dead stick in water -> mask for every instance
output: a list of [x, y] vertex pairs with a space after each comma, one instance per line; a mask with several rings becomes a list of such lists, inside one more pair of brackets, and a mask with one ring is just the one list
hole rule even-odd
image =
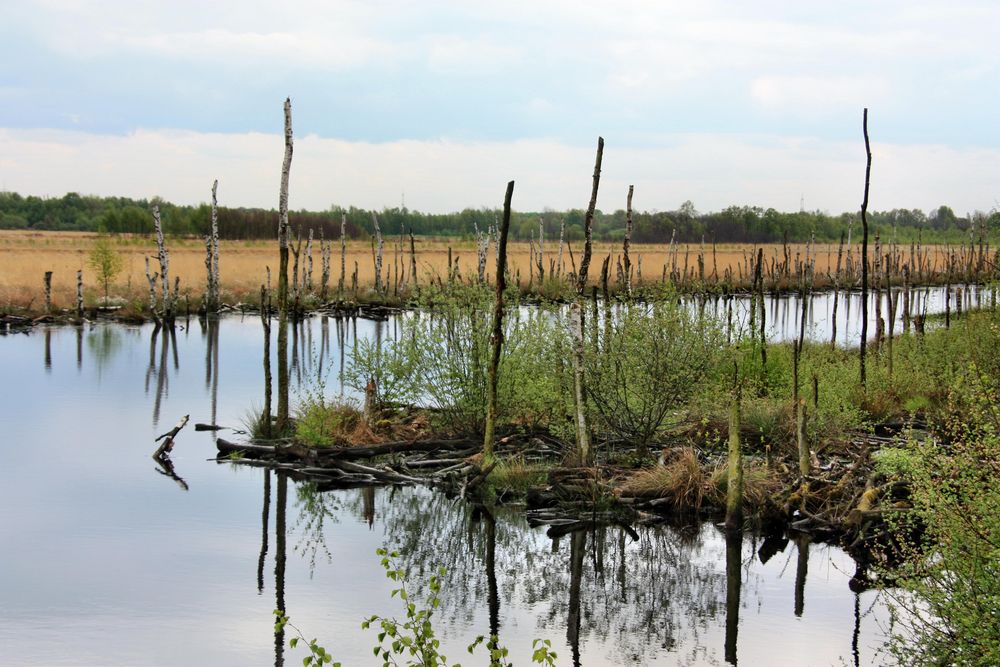
[[163, 441], [153, 455], [154, 458], [159, 458], [172, 450], [174, 444], [174, 440], [177, 435], [189, 421], [189, 414], [182, 417], [174, 428], [155, 439], [154, 442]]

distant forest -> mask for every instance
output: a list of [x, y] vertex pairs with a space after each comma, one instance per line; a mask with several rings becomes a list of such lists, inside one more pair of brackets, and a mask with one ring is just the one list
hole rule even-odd
[[[860, 220], [858, 211], [833, 215], [817, 211], [784, 212], [747, 206], [732, 206], [718, 212], [700, 213], [689, 201], [672, 211], [633, 212], [633, 242], [668, 243], [675, 233], [677, 242], [761, 243], [782, 241], [803, 242], [813, 237], [820, 242], [834, 242], [853, 225], [855, 240], [860, 236]], [[172, 235], [204, 235], [210, 226], [210, 206], [179, 206], [157, 198], [152, 200], [87, 196], [71, 193], [59, 198], [24, 197], [16, 193], [0, 192], [0, 229], [95, 231], [111, 233], [152, 234], [152, 205], [159, 205], [165, 233]], [[899, 209], [869, 213], [870, 224], [887, 240], [961, 243], [1000, 230], [1000, 210], [960, 217], [943, 205], [931, 211]], [[469, 209], [449, 214], [429, 214], [398, 207], [376, 211], [382, 233], [388, 237], [403, 232], [421, 236], [473, 237], [476, 229], [486, 231], [499, 214], [495, 209]], [[334, 206], [323, 212], [298, 211], [289, 213], [291, 226], [305, 237], [311, 228], [317, 238], [322, 234], [329, 239], [339, 239], [341, 214], [347, 214], [347, 234], [351, 239], [366, 238], [373, 234], [372, 211]], [[567, 240], [583, 239], [584, 209], [512, 213], [512, 236], [522, 241], [537, 236], [541, 219], [547, 240], [557, 240], [561, 224], [565, 223]], [[263, 239], [276, 237], [277, 215], [276, 210], [219, 207], [218, 212], [220, 236], [226, 239]], [[622, 239], [627, 214], [621, 209], [611, 212], [597, 211], [594, 223], [594, 239], [606, 241]]]

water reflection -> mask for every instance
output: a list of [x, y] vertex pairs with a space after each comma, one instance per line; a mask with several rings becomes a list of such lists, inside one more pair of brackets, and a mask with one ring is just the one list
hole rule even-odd
[[[808, 539], [796, 538], [797, 556], [793, 583], [780, 587], [787, 565], [764, 566], [788, 541], [783, 538], [758, 539], [738, 532], [724, 532], [710, 525], [630, 529], [614, 526], [565, 533], [531, 528], [519, 511], [500, 508], [494, 513], [455, 502], [426, 490], [399, 488], [330, 492], [340, 500], [318, 500], [314, 488], [304, 494], [300, 487], [299, 511], [309, 515], [298, 518], [300, 541], [322, 541], [320, 546], [296, 549], [309, 561], [310, 572], [316, 568], [315, 553], [328, 552], [317, 525], [345, 513], [369, 524], [378, 515], [385, 544], [400, 551], [400, 564], [419, 586], [439, 566], [446, 567], [442, 588], [446, 595], [440, 615], [448, 627], [475, 627], [482, 616], [486, 625], [475, 634], [499, 635], [501, 645], [526, 641], [531, 637], [564, 637], [572, 664], [594, 663], [603, 651], [611, 663], [648, 663], [669, 656], [681, 664], [738, 664], [740, 629], [757, 622], [765, 606], [775, 610], [763, 612], [774, 636], [784, 622], [772, 599], [776, 586], [786, 591], [797, 618], [806, 617], [804, 601], [810, 552]], [[839, 624], [844, 629], [842, 653], [857, 652], [858, 620], [847, 612]], [[762, 638], [749, 634], [750, 656], [758, 655]], [[532, 610], [534, 630], [523, 628], [526, 609]], [[845, 575], [840, 596], [850, 599]]]
[[743, 541], [742, 531], [729, 530], [726, 535], [726, 576], [727, 580], [726, 597], [725, 659], [728, 664], [737, 665], [737, 643], [739, 623], [739, 614], [742, 579], [742, 567], [741, 552]]

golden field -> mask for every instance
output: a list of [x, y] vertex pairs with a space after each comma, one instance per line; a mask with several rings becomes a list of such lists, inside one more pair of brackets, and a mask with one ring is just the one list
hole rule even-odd
[[[97, 234], [81, 232], [39, 232], [0, 230], [0, 307], [38, 306], [43, 300], [43, 274], [52, 270], [53, 304], [57, 307], [70, 307], [75, 303], [76, 271], [82, 268], [87, 303], [102, 292], [96, 276], [88, 265], [88, 256]], [[278, 254], [277, 241], [225, 241], [220, 242], [220, 273], [224, 302], [255, 301], [265, 279], [268, 265], [276, 278]], [[476, 247], [472, 241], [435, 238], [418, 238], [415, 243], [419, 283], [447, 275], [449, 246], [464, 279], [475, 278], [477, 271]], [[112, 296], [143, 299], [149, 290], [143, 260], [150, 256], [152, 271], [158, 270], [154, 238], [120, 236], [113, 238], [116, 250], [124, 257], [124, 267], [111, 287]], [[728, 268], [735, 277], [746, 274], [750, 245], [720, 244], [713, 250], [712, 244], [679, 244], [677, 251], [677, 270], [697, 277], [699, 253], [704, 253], [705, 277], [723, 276]], [[201, 298], [205, 283], [205, 245], [200, 238], [172, 238], [167, 241], [170, 258], [170, 276], [181, 276], [181, 294], [189, 296], [193, 304]], [[669, 244], [633, 244], [631, 252], [634, 267], [640, 261], [643, 281], [658, 281], [671, 260]], [[356, 262], [360, 289], [369, 289], [375, 280], [371, 244], [365, 240], [348, 243], [345, 287], [349, 288]], [[383, 257], [383, 276], [386, 281], [399, 270], [409, 274], [410, 259], [408, 239], [401, 260], [393, 253], [397, 238], [387, 237]], [[507, 249], [512, 272], [519, 273], [522, 287], [528, 284], [530, 251], [527, 242], [512, 242]], [[614, 282], [616, 258], [621, 254], [621, 244], [595, 243], [590, 275], [592, 281], [597, 282], [603, 258], [612, 253], [610, 279]], [[817, 274], [835, 270], [837, 244], [817, 244], [814, 248]], [[336, 290], [340, 268], [340, 241], [332, 241], [330, 289]], [[319, 243], [313, 243], [313, 281], [318, 292], [321, 275], [321, 259]], [[546, 240], [544, 265], [547, 273], [558, 252], [558, 241]], [[763, 245], [768, 264], [772, 258], [780, 262], [784, 251], [780, 244]], [[805, 254], [805, 245], [789, 245], [792, 262]], [[490, 246], [486, 273], [493, 276], [494, 250]], [[938, 266], [943, 266], [945, 247], [936, 247], [931, 252], [940, 255]], [[576, 262], [580, 262], [581, 241], [572, 244]], [[568, 249], [563, 254], [564, 272], [571, 268]], [[305, 265], [305, 243], [299, 265]], [[855, 243], [855, 259], [861, 250]]]

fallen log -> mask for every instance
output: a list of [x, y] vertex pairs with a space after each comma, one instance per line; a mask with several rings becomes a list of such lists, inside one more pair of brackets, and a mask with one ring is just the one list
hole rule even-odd
[[391, 470], [375, 468], [347, 461], [338, 460], [331, 463], [333, 466], [342, 470], [353, 473], [358, 473], [370, 475], [378, 479], [385, 481], [404, 483], [426, 483], [430, 481], [425, 478], [419, 478], [401, 474]]
[[224, 430], [226, 427], [221, 426], [213, 424], [196, 423], [194, 427], [195, 431], [215, 431]]
[[156, 438], [153, 442], [163, 441], [154, 453], [152, 457], [158, 458], [171, 451], [174, 445], [174, 440], [177, 435], [189, 421], [189, 415], [185, 415], [179, 421], [174, 428]]
[[314, 450], [320, 458], [343, 460], [348, 459], [369, 458], [399, 452], [424, 452], [454, 450], [467, 448], [477, 443], [469, 439], [450, 440], [397, 441], [367, 446], [353, 447], [323, 448]]
[[275, 447], [271, 445], [260, 445], [248, 443], [236, 443], [228, 441], [222, 438], [218, 438], [216, 442], [217, 450], [222, 454], [238, 453], [249, 458], [258, 458], [262, 456], [274, 455], [276, 451]]

